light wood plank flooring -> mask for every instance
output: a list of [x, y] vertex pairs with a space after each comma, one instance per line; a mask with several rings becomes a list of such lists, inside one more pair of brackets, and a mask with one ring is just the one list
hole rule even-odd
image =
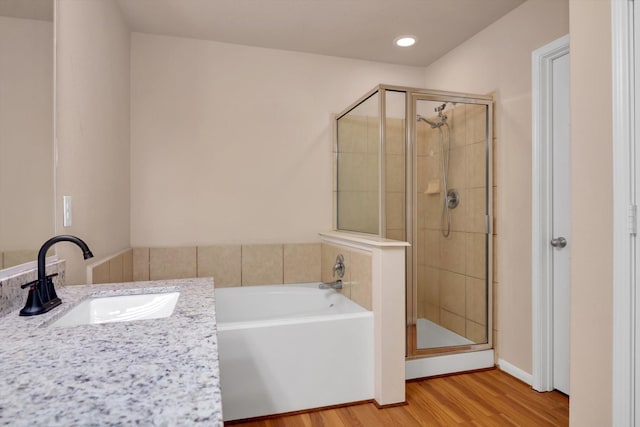
[[425, 426], [569, 426], [569, 398], [559, 392], [541, 393], [535, 392], [527, 385], [497, 369], [485, 371], [434, 378], [406, 383], [407, 405], [381, 409], [370, 403], [246, 422], [234, 425], [246, 427], [331, 427], [354, 426], [360, 427], [383, 426], [400, 427]]

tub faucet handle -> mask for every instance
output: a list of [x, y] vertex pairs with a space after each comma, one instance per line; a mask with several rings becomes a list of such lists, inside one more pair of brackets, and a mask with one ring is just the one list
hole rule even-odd
[[334, 263], [333, 270], [333, 277], [335, 277], [337, 272], [338, 277], [341, 279], [343, 278], [345, 273], [346, 267], [344, 263], [344, 258], [342, 254], [339, 254], [336, 258], [335, 265]]

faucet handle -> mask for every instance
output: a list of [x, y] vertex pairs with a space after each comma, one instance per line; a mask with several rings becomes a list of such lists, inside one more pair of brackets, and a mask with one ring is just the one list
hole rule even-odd
[[32, 286], [38, 282], [38, 279], [35, 280], [30, 282], [29, 282], [20, 286], [22, 287], [20, 288], [24, 289]]
[[[40, 279], [36, 279], [36, 280], [29, 282], [20, 286], [22, 287], [20, 288], [24, 289], [28, 287], [32, 286], [38, 282], [39, 280]], [[53, 273], [55, 274], [48, 275], [45, 277], [49, 280], [53, 277], [58, 276], [58, 273]]]

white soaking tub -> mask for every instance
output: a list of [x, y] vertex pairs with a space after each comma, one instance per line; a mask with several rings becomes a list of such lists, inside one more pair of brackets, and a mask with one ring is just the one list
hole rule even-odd
[[215, 289], [223, 410], [225, 421], [249, 418], [372, 399], [374, 395], [373, 384], [373, 313], [363, 308], [334, 290], [318, 289], [318, 283], [309, 284], [238, 287]]

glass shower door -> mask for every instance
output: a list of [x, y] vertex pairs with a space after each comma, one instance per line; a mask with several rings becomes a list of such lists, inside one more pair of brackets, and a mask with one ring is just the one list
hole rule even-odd
[[490, 329], [489, 312], [489, 231], [488, 226], [490, 194], [489, 160], [488, 104], [446, 97], [414, 95], [415, 105], [414, 183], [413, 260], [413, 320], [415, 327], [415, 349], [419, 354], [422, 349], [437, 353], [456, 346], [461, 350], [489, 342]]

